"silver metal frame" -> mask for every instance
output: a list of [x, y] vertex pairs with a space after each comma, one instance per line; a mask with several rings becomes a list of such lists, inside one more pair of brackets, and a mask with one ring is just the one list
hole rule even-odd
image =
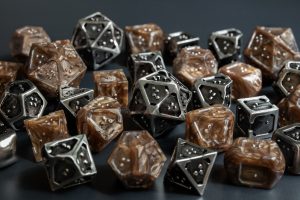
[[[16, 145], [17, 136], [15, 132], [11, 129], [5, 129], [7, 130], [3, 133], [0, 133], [0, 168], [6, 167], [16, 162], [17, 161], [16, 154], [16, 149], [17, 143]], [[4, 125], [1, 121], [1, 126], [3, 125], [4, 127]]]

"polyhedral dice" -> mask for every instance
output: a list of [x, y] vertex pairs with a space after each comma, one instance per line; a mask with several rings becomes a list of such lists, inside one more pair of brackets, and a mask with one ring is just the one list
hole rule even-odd
[[8, 62], [4, 61], [0, 61], [0, 96], [4, 91], [8, 84], [16, 80], [19, 71], [23, 66], [24, 65], [20, 63]]
[[291, 124], [298, 122], [300, 122], [300, 103], [299, 105], [300, 99], [300, 85], [298, 85], [294, 91], [287, 97], [281, 100], [278, 105], [279, 111], [279, 124], [281, 127], [286, 125]]
[[26, 70], [27, 75], [30, 80], [35, 83], [40, 90], [47, 96], [52, 98], [59, 97], [59, 88], [67, 86], [74, 87], [78, 87], [86, 71], [86, 67], [84, 63], [81, 59], [72, 45], [69, 40], [61, 40], [50, 43], [36, 43], [32, 45], [32, 47], [29, 60], [29, 64]]
[[145, 53], [131, 54], [130, 59], [128, 64], [133, 84], [140, 78], [157, 71], [160, 70], [166, 69], [163, 58], [162, 57], [160, 52], [147, 52]]
[[135, 131], [123, 132], [111, 154], [108, 160], [109, 165], [126, 187], [131, 188], [148, 188], [152, 186], [155, 180], [159, 175], [166, 160], [166, 158], [159, 145], [147, 131], [143, 130], [144, 131]]
[[68, 112], [74, 117], [76, 117], [77, 113], [81, 107], [82, 107], [89, 103], [94, 97], [94, 90], [86, 88], [62, 87], [64, 88], [60, 88], [60, 101], [61, 103]]
[[77, 129], [79, 134], [86, 134], [90, 145], [91, 150], [95, 152], [99, 152], [103, 150], [105, 146], [111, 142], [115, 138], [123, 131], [123, 118], [121, 112], [121, 107], [120, 103], [116, 100], [110, 97], [97, 97], [79, 110], [76, 117], [77, 123]]
[[237, 138], [234, 142], [231, 148], [226, 151], [224, 157], [224, 164], [229, 180], [233, 183], [239, 185], [268, 189], [272, 189], [281, 178], [284, 173], [285, 167], [285, 160], [283, 155], [279, 147], [274, 141], [270, 140], [258, 140], [254, 138]]
[[45, 144], [43, 150], [43, 155], [46, 159], [45, 164], [46, 171], [48, 176], [50, 186], [52, 191], [69, 187], [85, 183], [91, 181], [93, 177], [97, 172], [89, 146], [85, 135], [78, 135], [69, 138], [55, 141], [51, 142]]
[[14, 130], [18, 130], [22, 128], [24, 120], [30, 118], [34, 118], [42, 116], [42, 115], [47, 104], [47, 102], [43, 96], [40, 92], [32, 82], [28, 80], [18, 80], [20, 81], [15, 81], [10, 84], [6, 89], [0, 100], [0, 113], [3, 117], [10, 125]]
[[271, 138], [273, 133], [277, 128], [279, 111], [277, 106], [271, 103], [269, 99], [265, 96], [257, 96], [257, 97], [238, 99], [236, 113], [237, 127], [243, 137], [257, 138], [262, 139], [267, 139]]
[[136, 82], [129, 105], [130, 113], [133, 119], [138, 125], [147, 130], [155, 137], [159, 136], [176, 125], [180, 123], [185, 120], [185, 116], [187, 108], [193, 94], [181, 83], [173, 76], [165, 70], [161, 70], [141, 78]]
[[202, 148], [199, 146], [179, 138], [176, 146], [173, 152], [170, 164], [169, 164], [167, 172], [164, 179], [174, 184], [191, 191], [196, 191], [199, 195], [203, 195], [206, 187], [209, 176], [217, 156], [217, 152]]
[[261, 69], [264, 77], [266, 79], [276, 80], [277, 76], [285, 61], [290, 60], [300, 60], [300, 55], [298, 52], [298, 48], [291, 28], [273, 27], [263, 27], [257, 26], [248, 45], [245, 49], [244, 52], [245, 59], [251, 64]]
[[211, 52], [211, 51], [207, 49], [203, 49], [198, 46], [193, 46], [189, 47], [186, 47], [181, 49], [181, 51], [176, 55], [178, 56], [174, 59], [173, 66], [173, 72], [174, 74], [178, 79], [189, 87], [192, 87], [196, 79], [200, 78], [217, 73], [217, 70], [218, 64], [214, 56]]
[[262, 77], [261, 70], [250, 65], [244, 63], [238, 62], [234, 62], [236, 63], [229, 64], [224, 66], [219, 69], [219, 73], [221, 73], [230, 77], [231, 78], [233, 82], [232, 87], [232, 98], [234, 99], [250, 97], [255, 96], [261, 91], [262, 85]]
[[286, 165], [286, 169], [290, 172], [294, 174], [300, 174], [300, 153], [299, 149], [300, 143], [300, 123], [296, 123], [294, 124], [288, 125], [278, 129], [274, 132], [272, 139], [277, 143], [281, 150], [285, 158]]
[[121, 105], [123, 107], [127, 107], [128, 103], [128, 82], [125, 74], [123, 70], [121, 69], [118, 69], [114, 70], [107, 70], [97, 71], [93, 72], [93, 78], [95, 85], [95, 96], [104, 96], [111, 97], [118, 101]]
[[32, 44], [34, 43], [38, 43], [49, 42], [51, 41], [48, 35], [42, 27], [36, 26], [25, 26], [16, 30], [13, 35], [11, 41], [10, 45], [11, 51], [12, 56], [16, 58], [21, 61], [25, 62], [28, 58]]
[[16, 162], [16, 143], [17, 137], [16, 133], [12, 129], [7, 126], [1, 121], [0, 122], [0, 168], [6, 167]]
[[296, 86], [300, 84], [300, 62], [298, 61], [287, 61], [284, 66], [281, 70], [279, 74], [278, 80], [275, 83], [275, 88], [278, 88], [281, 93], [285, 96], [287, 96], [296, 89]]
[[209, 49], [213, 52], [217, 60], [218, 60], [219, 66], [223, 66], [223, 65], [231, 63], [238, 60], [241, 56], [240, 54], [241, 46], [241, 39], [243, 35], [241, 31], [237, 29], [233, 28], [229, 28], [231, 29], [226, 29], [217, 31], [212, 33], [211, 34], [208, 41], [208, 45]]
[[225, 151], [232, 145], [233, 141], [234, 119], [234, 114], [227, 107], [220, 105], [214, 105], [209, 107], [195, 110], [188, 112], [186, 116], [186, 129], [185, 136], [186, 140], [193, 143], [198, 145], [203, 148], [220, 151]]
[[208, 107], [212, 105], [219, 104], [221, 104], [225, 106], [230, 107], [231, 103], [231, 99], [232, 81], [229, 77], [220, 73], [215, 75], [197, 79], [194, 84], [193, 89], [193, 106], [195, 109], [204, 107]]
[[107, 17], [99, 12], [97, 12], [79, 20], [73, 34], [72, 41], [73, 45], [88, 67], [95, 70], [101, 67], [111, 61], [121, 53], [123, 44], [123, 30], [121, 29], [113, 22]]
[[69, 136], [67, 125], [67, 121], [65, 116], [64, 111], [60, 110], [55, 112], [54, 112], [44, 116], [37, 118], [29, 119], [24, 121], [25, 126], [28, 134], [31, 140], [33, 152], [36, 161], [39, 162], [43, 160], [42, 153], [42, 149], [44, 145], [44, 144], [57, 140], [68, 138]]
[[163, 31], [158, 25], [151, 23], [147, 24], [130, 26], [125, 26], [125, 31], [130, 50], [129, 49], [130, 53], [134, 54], [146, 52], [150, 52], [161, 51], [162, 53], [164, 46], [164, 35]]
[[185, 32], [180, 32], [182, 31], [178, 32], [170, 33], [165, 40], [165, 53], [167, 62], [171, 64], [173, 60], [182, 48], [190, 46], [195, 46], [199, 45], [199, 42], [200, 38], [198, 37], [194, 37], [191, 35]]

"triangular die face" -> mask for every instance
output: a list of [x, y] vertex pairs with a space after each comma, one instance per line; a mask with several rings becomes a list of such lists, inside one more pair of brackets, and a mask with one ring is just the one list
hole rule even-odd
[[154, 132], [153, 136], [156, 137], [160, 136], [161, 135], [167, 131], [174, 127], [179, 123], [182, 121], [174, 120], [171, 119], [169, 120], [165, 118], [159, 117], [153, 117], [153, 123], [152, 123], [154, 127], [152, 128], [154, 129], [153, 132]]
[[87, 38], [85, 33], [80, 27], [76, 29], [76, 31], [75, 35], [73, 39], [73, 44], [75, 48], [86, 47], [84, 46], [88, 45], [87, 40]]
[[177, 142], [176, 149], [177, 154], [176, 155], [176, 159], [179, 161], [183, 159], [189, 158], [196, 157], [203, 155], [210, 152], [209, 151], [209, 150], [204, 149], [200, 147], [199, 146], [192, 143], [179, 138]]
[[194, 190], [194, 188], [190, 181], [189, 180], [186, 175], [178, 164], [179, 163], [175, 163], [174, 165], [167, 170], [167, 179], [172, 183], [189, 190]]
[[101, 36], [96, 43], [96, 46], [100, 48], [102, 48], [115, 49], [116, 47], [115, 41], [113, 33], [112, 27], [113, 26], [109, 25], [102, 34]]
[[132, 117], [133, 119], [138, 125], [147, 130], [150, 132], [153, 132], [152, 129], [151, 117], [143, 114], [133, 114]]
[[226, 38], [221, 37], [217, 37], [215, 40], [215, 42], [221, 52], [225, 55], [230, 55], [235, 53], [236, 49], [235, 50], [235, 45], [234, 41], [231, 40]]
[[134, 94], [133, 92], [132, 98], [129, 105], [129, 110], [139, 112], [144, 112], [146, 109], [147, 108], [146, 103], [140, 90], [139, 89], [135, 89]]
[[172, 94], [165, 98], [165, 99], [161, 104], [159, 108], [159, 112], [167, 115], [179, 117], [181, 113], [181, 111], [178, 100], [176, 94]]
[[87, 37], [89, 38], [87, 38], [90, 42], [90, 44], [94, 43], [94, 42], [105, 28], [106, 26], [106, 24], [105, 23], [101, 23], [97, 22], [98, 23], [92, 22], [87, 22], [83, 24], [83, 28], [85, 29]]
[[183, 89], [179, 89], [181, 90], [179, 91], [181, 103], [184, 110], [185, 113], [186, 111], [186, 110], [192, 95], [192, 93], [184, 90]]
[[104, 50], [98, 49], [93, 49], [93, 53], [94, 59], [95, 64], [100, 65], [101, 65], [106, 62], [107, 62], [112, 59], [113, 59], [113, 57], [114, 55], [110, 52]]

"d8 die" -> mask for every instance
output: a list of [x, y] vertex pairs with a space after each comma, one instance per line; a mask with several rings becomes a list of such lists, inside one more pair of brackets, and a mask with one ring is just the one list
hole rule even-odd
[[274, 132], [272, 139], [277, 143], [281, 150], [285, 158], [286, 164], [286, 169], [290, 172], [294, 174], [300, 174], [300, 127], [300, 123], [296, 123], [294, 124], [288, 125], [278, 129]]
[[23, 69], [23, 64], [19, 63], [11, 62], [0, 61], [0, 96], [5, 90], [8, 84], [16, 80], [18, 73], [19, 72], [22, 67]]
[[215, 75], [202, 78], [196, 80], [194, 84], [193, 91], [193, 105], [195, 109], [203, 107], [207, 107], [216, 104], [221, 104], [230, 108], [231, 100], [232, 80], [227, 76], [220, 73]]
[[49, 181], [50, 186], [53, 191], [60, 189], [65, 188], [84, 183], [91, 181], [92, 178], [97, 172], [89, 147], [87, 140], [85, 135], [78, 135], [69, 138], [48, 143], [45, 144], [43, 150], [44, 157], [46, 158], [45, 166]]
[[93, 74], [93, 78], [95, 85], [95, 91], [96, 95], [94, 96], [105, 96], [113, 98], [118, 101], [122, 106], [123, 107], [127, 107], [128, 103], [128, 82], [125, 74], [123, 70], [122, 69], [119, 69], [115, 70], [109, 70], [95, 71]]
[[15, 132], [4, 124], [1, 120], [0, 122], [0, 168], [6, 167], [16, 162], [17, 158], [16, 157], [17, 136]]
[[42, 115], [47, 104], [47, 102], [43, 96], [40, 92], [31, 81], [27, 80], [16, 81], [11, 83], [7, 88], [0, 101], [0, 113], [3, 117], [10, 125], [14, 130], [20, 130], [23, 126], [23, 121], [28, 118], [32, 118], [39, 117]]
[[170, 33], [165, 40], [165, 52], [168, 63], [172, 64], [173, 59], [174, 59], [181, 49], [188, 46], [197, 46], [199, 43], [199, 37], [194, 37], [189, 34], [190, 33], [182, 32], [181, 31], [179, 32]]
[[42, 153], [42, 149], [45, 143], [51, 142], [57, 140], [68, 138], [69, 136], [67, 125], [67, 121], [64, 112], [60, 110], [38, 118], [29, 119], [24, 121], [25, 126], [28, 134], [31, 140], [33, 153], [36, 161], [39, 162], [43, 160]]
[[241, 43], [241, 39], [243, 35], [241, 31], [237, 29], [232, 28], [213, 32], [210, 36], [208, 42], [209, 49], [213, 52], [219, 63], [219, 67], [229, 63], [233, 62], [237, 60], [241, 57], [240, 55]]
[[300, 61], [287, 61], [281, 70], [279, 74], [278, 80], [276, 81], [275, 85], [276, 89], [277, 87], [281, 93], [285, 95], [283, 96], [287, 96], [296, 89], [296, 86], [300, 84]]
[[123, 44], [124, 37], [123, 31], [113, 22], [107, 17], [99, 12], [97, 12], [79, 20], [73, 34], [72, 41], [73, 45], [88, 67], [95, 70], [101, 67], [111, 61], [121, 53]]
[[187, 107], [191, 99], [192, 93], [181, 83], [173, 76], [168, 72], [164, 70], [160, 70], [149, 75], [141, 78], [136, 82], [131, 99], [129, 105], [129, 109], [132, 117], [135, 122], [143, 128], [147, 130], [155, 137], [160, 135], [184, 120]]
[[213, 151], [202, 148], [199, 146], [181, 139], [179, 138], [176, 146], [173, 153], [167, 172], [164, 179], [174, 184], [191, 191], [199, 193], [199, 195], [203, 195], [205, 190], [210, 173], [214, 164], [217, 153], [216, 151]]
[[263, 139], [267, 139], [271, 138], [273, 133], [277, 128], [279, 111], [277, 106], [271, 103], [269, 99], [265, 96], [257, 96], [257, 97], [238, 99], [237, 106], [236, 114], [237, 120], [237, 127], [244, 137], [248, 137], [252, 138], [253, 137]]
[[248, 45], [244, 50], [244, 54], [246, 61], [261, 69], [264, 77], [266, 79], [276, 80], [279, 72], [283, 65], [286, 60], [299, 60], [300, 56], [298, 52], [298, 47], [294, 36], [291, 28], [273, 27], [265, 27], [257, 26], [252, 36]]
[[130, 59], [128, 65], [129, 65], [129, 69], [131, 76], [133, 84], [134, 83], [140, 78], [157, 71], [161, 70], [166, 69], [163, 58], [162, 57], [160, 52], [147, 52], [145, 53], [131, 54]]

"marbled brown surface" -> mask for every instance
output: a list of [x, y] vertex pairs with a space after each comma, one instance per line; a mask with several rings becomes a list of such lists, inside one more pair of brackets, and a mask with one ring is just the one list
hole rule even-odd
[[129, 44], [130, 52], [134, 54], [139, 53], [146, 52], [163, 51], [164, 43], [164, 34], [162, 29], [157, 25], [153, 23], [150, 23], [146, 24], [130, 26], [125, 26], [125, 31], [127, 38]]
[[254, 31], [252, 37], [244, 51], [244, 55], [247, 62], [261, 69], [265, 79], [269, 79], [274, 80], [278, 77], [278, 74], [283, 65], [286, 60], [300, 59], [300, 54], [298, 53], [298, 49], [296, 41], [291, 28], [277, 27], [266, 27], [258, 26]]
[[232, 183], [246, 186], [262, 188], [272, 188], [279, 181], [283, 174], [285, 169], [285, 160], [283, 155], [281, 151], [275, 141], [269, 140], [260, 140], [245, 138], [237, 138], [234, 142], [231, 148], [226, 151], [224, 157], [224, 163], [227, 174]]
[[32, 49], [29, 60], [29, 64], [26, 70], [26, 73], [29, 79], [36, 84], [36, 85], [46, 96], [51, 97], [58, 97], [59, 86], [65, 86], [78, 87], [82, 78], [85, 74], [86, 70], [86, 66], [72, 45], [69, 40], [60, 40], [50, 43], [41, 43], [32, 45]]
[[196, 79], [199, 78], [217, 73], [218, 65], [218, 64], [214, 56], [211, 51], [207, 49], [203, 49], [198, 46], [191, 46], [193, 47], [188, 47], [182, 48], [180, 52], [177, 55], [173, 62], [173, 72], [174, 74], [178, 79], [189, 87], [192, 87]]
[[91, 150], [95, 152], [99, 152], [123, 131], [123, 118], [121, 114], [120, 103], [116, 100], [110, 97], [97, 97], [85, 106], [81, 108], [77, 114], [76, 120], [77, 122], [77, 129], [79, 134], [86, 134]]
[[125, 74], [123, 70], [121, 69], [118, 69], [114, 70], [107, 70], [97, 71], [93, 72], [93, 78], [95, 85], [95, 96], [106, 96], [111, 97], [118, 101], [121, 105], [123, 107], [127, 107], [128, 103], [128, 82]]
[[228, 76], [233, 80], [232, 91], [232, 98], [235, 99], [257, 96], [260, 91], [262, 88], [262, 75], [261, 70], [257, 68], [247, 64], [240, 62], [234, 62], [236, 63], [229, 64], [224, 66], [219, 69], [219, 72], [224, 74]]
[[36, 161], [38, 162], [43, 160], [42, 155], [42, 149], [45, 143], [51, 142], [57, 140], [64, 139], [69, 137], [66, 118], [63, 110], [59, 110], [59, 111], [54, 112], [39, 118], [35, 118], [26, 120], [24, 122], [27, 132], [30, 138], [32, 143], [33, 153]]
[[294, 91], [287, 97], [283, 99], [278, 103], [279, 113], [279, 124], [281, 127], [286, 125], [298, 122], [300, 122], [300, 103], [299, 105], [300, 97], [300, 85], [298, 85]]
[[10, 44], [11, 51], [11, 55], [21, 61], [26, 61], [29, 55], [32, 44], [35, 43], [49, 42], [51, 41], [48, 35], [45, 30], [41, 27], [37, 26], [23, 26], [25, 27], [18, 28], [13, 34]]
[[16, 80], [19, 71], [23, 66], [23, 64], [19, 63], [12, 62], [0, 61], [0, 95], [4, 92], [5, 88], [7, 85], [15, 80]]
[[109, 158], [108, 163], [119, 178], [127, 187], [132, 188], [148, 188], [152, 186], [155, 179], [159, 176], [163, 166], [166, 160], [166, 158], [159, 145], [147, 131], [143, 130], [144, 131], [135, 131], [123, 132]]
[[227, 107], [220, 105], [215, 105], [210, 107], [191, 111], [186, 114], [186, 131], [185, 136], [187, 140], [196, 144], [204, 148], [208, 148], [213, 150], [222, 151], [227, 150], [232, 144], [233, 140], [234, 118], [234, 114]]

